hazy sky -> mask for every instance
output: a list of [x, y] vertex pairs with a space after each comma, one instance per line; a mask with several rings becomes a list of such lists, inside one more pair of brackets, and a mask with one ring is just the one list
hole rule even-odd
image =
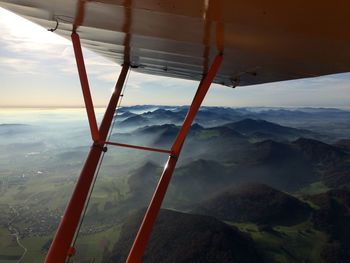
[[[15, 106], [41, 106], [83, 106], [82, 96], [72, 48], [70, 42], [5, 10], [0, 8], [0, 77], [1, 81], [0, 92], [0, 107]], [[350, 97], [350, 73], [305, 80], [291, 81], [237, 88], [233, 89], [218, 85], [213, 85], [204, 103], [206, 105], [229, 106], [237, 107], [248, 106], [312, 106], [335, 107], [349, 107]], [[197, 87], [198, 82], [147, 75], [131, 72], [122, 105], [147, 104], [180, 105], [189, 104]], [[105, 106], [108, 100], [120, 70], [119, 66], [85, 49], [84, 54], [95, 106]]]

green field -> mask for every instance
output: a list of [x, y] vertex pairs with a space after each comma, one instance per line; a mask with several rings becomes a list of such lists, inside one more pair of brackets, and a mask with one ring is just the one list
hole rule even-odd
[[263, 253], [263, 256], [266, 262], [287, 263], [298, 263], [302, 262], [307, 263], [315, 263], [322, 262], [320, 255], [322, 247], [326, 242], [327, 238], [325, 234], [314, 229], [309, 221], [304, 222], [304, 223], [289, 227], [285, 226], [277, 226], [270, 229], [264, 230], [255, 224], [251, 223], [230, 223], [237, 227], [242, 231], [249, 234]]
[[301, 195], [299, 196], [306, 195], [312, 195], [326, 192], [330, 190], [330, 188], [326, 186], [323, 182], [315, 182], [304, 188], [303, 188], [297, 192], [297, 195]]

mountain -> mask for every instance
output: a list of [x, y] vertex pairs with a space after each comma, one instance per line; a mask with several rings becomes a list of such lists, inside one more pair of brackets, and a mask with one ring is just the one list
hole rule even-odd
[[[241, 233], [238, 229], [229, 226], [212, 217], [188, 214], [167, 210], [161, 210], [158, 216], [149, 242], [146, 249], [142, 262], [145, 263], [185, 263], [189, 262], [196, 263], [235, 263], [257, 263], [262, 261], [258, 252], [251, 238]], [[122, 228], [119, 240], [115, 245], [111, 253], [105, 253], [103, 262], [125, 262], [126, 257], [141, 221], [145, 210], [142, 210], [128, 218]]]
[[185, 112], [181, 112], [164, 109], [161, 108], [156, 110], [147, 112], [142, 114], [142, 117], [145, 117], [158, 123], [159, 124], [166, 123], [181, 124], [185, 117]]
[[132, 128], [141, 126], [145, 126], [145, 125], [149, 124], [149, 120], [146, 118], [140, 115], [135, 115], [137, 116], [132, 116], [126, 119], [119, 123], [119, 126], [123, 128], [127, 128], [131, 127]]
[[293, 225], [304, 221], [309, 217], [311, 210], [309, 206], [292, 196], [263, 184], [245, 184], [238, 186], [234, 186], [199, 204], [193, 212], [212, 216], [224, 221], [241, 222], [253, 222], [258, 224], [275, 225]]
[[191, 131], [193, 133], [189, 135], [200, 137], [200, 139], [204, 139], [207, 140], [213, 138], [221, 137], [225, 139], [229, 139], [233, 138], [238, 139], [246, 139], [248, 138], [235, 130], [228, 127], [222, 126], [207, 128], [205, 128], [198, 124], [194, 124], [193, 126], [192, 124]]
[[299, 152], [295, 149], [288, 143], [278, 142], [271, 140], [266, 140], [261, 142], [255, 143], [256, 151], [256, 160], [257, 160], [264, 163], [272, 163], [276, 164], [281, 161], [285, 161], [297, 159], [301, 161], [303, 159], [299, 157]]
[[122, 107], [119, 109], [117, 110], [120, 112], [130, 111], [130, 112], [138, 114], [141, 114], [145, 112], [154, 110], [159, 108], [160, 107], [168, 107], [166, 106], [148, 105], [134, 105], [132, 106], [126, 107]]
[[[228, 122], [241, 119], [241, 114], [233, 109], [231, 108], [209, 107], [202, 107], [195, 117], [195, 122], [200, 124], [206, 127], [218, 126]], [[182, 124], [188, 110], [188, 106], [183, 107], [177, 107], [173, 108], [165, 107], [160, 107], [156, 110], [143, 113], [142, 116], [147, 118], [152, 121], [156, 124], [171, 123], [178, 125]]]
[[169, 130], [173, 130], [175, 135], [175, 132], [178, 132], [179, 128], [179, 127], [173, 124], [164, 124], [162, 125], [153, 125], [147, 126], [137, 129], [134, 133], [139, 134], [137, 135], [148, 134], [157, 134], [161, 133], [166, 132]]
[[292, 143], [292, 145], [296, 146], [298, 149], [307, 160], [315, 164], [325, 166], [335, 165], [337, 163], [341, 162], [348, 155], [344, 151], [337, 147], [315, 140], [311, 139], [300, 138]]
[[[241, 108], [216, 107], [201, 107], [196, 117], [195, 121], [204, 127], [214, 127], [234, 122], [243, 121], [246, 119], [255, 120], [264, 120], [268, 122], [278, 123], [281, 127], [292, 126], [295, 130], [289, 130], [282, 138], [270, 132], [258, 131], [254, 131], [255, 140], [273, 139], [280, 140], [294, 140], [300, 137], [308, 137], [334, 143], [336, 138], [347, 138], [350, 128], [347, 122], [350, 116], [350, 112], [345, 110], [321, 108]], [[156, 125], [169, 123], [180, 125], [188, 110], [188, 106], [181, 106], [177, 107], [171, 106], [162, 106], [146, 105], [142, 106], [123, 107], [117, 111], [121, 113], [128, 111], [132, 113], [137, 114], [146, 118], [151, 122], [147, 125]]]
[[335, 188], [342, 187], [350, 187], [350, 158], [349, 154], [342, 149], [336, 146], [323, 143], [319, 141], [308, 139], [301, 138], [291, 144], [300, 152], [300, 153], [306, 161], [313, 165], [315, 171], [318, 171], [323, 182], [329, 187]]
[[350, 139], [344, 139], [337, 141], [335, 144], [336, 147], [340, 148], [345, 151], [348, 151], [349, 153], [350, 149]]
[[[165, 205], [169, 207], [175, 207], [188, 206], [188, 205], [202, 200], [210, 194], [215, 193], [218, 189], [222, 189], [231, 180], [227, 176], [225, 167], [218, 163], [213, 161], [203, 160], [198, 160], [178, 168], [174, 174], [165, 201]], [[147, 205], [156, 186], [158, 180], [162, 172], [163, 167], [157, 165], [151, 162], [147, 162], [132, 173], [128, 179], [129, 193], [130, 195], [128, 201], [133, 207], [141, 207]]]
[[231, 183], [232, 179], [228, 173], [226, 167], [219, 163], [214, 161], [200, 159], [189, 163], [176, 169], [170, 186], [168, 195], [166, 199], [166, 204], [171, 207], [186, 206], [202, 200], [213, 194], [217, 191], [224, 188], [229, 183]]
[[[247, 138], [247, 137], [227, 127], [222, 126], [209, 128], [205, 128], [196, 123], [191, 126], [190, 131], [185, 141], [182, 160], [211, 159], [222, 159], [220, 160], [231, 159], [233, 155], [239, 158], [251, 147]], [[116, 141], [132, 144], [137, 144], [167, 149], [170, 148], [178, 133], [180, 127], [173, 124], [165, 124], [161, 125], [148, 125], [137, 129], [128, 133], [114, 133], [112, 139]]]
[[[200, 201], [205, 197], [221, 190], [228, 185], [232, 184], [253, 182], [267, 184], [282, 191], [296, 191], [313, 183], [323, 180], [328, 185], [341, 185], [348, 180], [350, 186], [349, 167], [343, 163], [349, 156], [339, 148], [311, 139], [302, 138], [292, 142], [279, 142], [268, 140], [256, 143], [249, 143], [247, 137], [228, 127], [224, 126], [205, 128], [195, 123], [192, 127], [184, 146], [184, 150], [173, 178], [170, 190], [174, 195], [173, 201], [177, 203], [180, 196], [189, 203]], [[170, 147], [178, 132], [178, 127], [170, 124], [142, 127], [128, 134], [119, 137], [132, 144], [145, 143], [140, 145], [157, 147], [166, 149]], [[159, 161], [158, 157], [148, 157], [153, 161], [157, 171], [149, 177], [140, 176], [132, 175], [130, 180], [138, 181], [147, 184], [144, 180], [148, 180], [161, 172], [162, 166], [158, 165]], [[152, 190], [155, 184], [152, 180]]]
[[348, 190], [335, 189], [324, 193], [308, 197], [307, 199], [319, 207], [314, 213], [312, 220], [316, 229], [326, 232], [329, 236], [328, 241], [322, 251], [322, 255], [326, 263], [350, 262], [350, 191]]
[[[329, 186], [345, 185], [347, 181], [350, 186], [349, 166], [342, 164], [347, 156], [344, 152], [333, 146], [309, 139], [300, 139], [291, 143], [285, 143], [269, 140], [253, 144], [249, 144], [244, 136], [227, 127], [210, 128], [206, 129], [199, 125], [193, 125], [188, 139], [185, 145], [183, 157], [187, 162], [180, 161], [172, 179], [166, 201], [168, 206], [177, 208], [202, 201], [212, 195], [223, 190], [229, 185], [233, 184], [254, 183], [266, 184], [283, 191], [296, 191], [313, 183], [322, 181]], [[155, 178], [161, 174], [162, 166], [158, 164], [154, 163], [150, 163], [139, 169], [129, 177], [129, 188], [131, 193], [138, 193], [132, 198], [138, 199], [141, 205], [149, 197], [156, 184]], [[135, 138], [150, 135], [157, 146], [163, 146], [173, 140], [177, 133], [177, 127], [173, 125], [161, 125], [142, 128], [135, 131]]]
[[133, 172], [130, 176], [127, 181], [129, 188], [129, 192], [130, 196], [127, 202], [134, 207], [138, 207], [139, 208], [147, 205], [153, 193], [156, 186], [158, 180], [161, 174], [162, 168], [151, 162], [147, 162], [141, 166]]
[[241, 183], [248, 182], [254, 182], [267, 184], [280, 190], [289, 191], [295, 191], [312, 183], [320, 180], [320, 174], [314, 168], [313, 164], [305, 160], [299, 151], [289, 143], [284, 143], [269, 140], [253, 144], [254, 148], [250, 153], [250, 159], [245, 162], [239, 163], [232, 172], [237, 177], [241, 178]]
[[[188, 109], [187, 107], [172, 109], [160, 107], [154, 110], [144, 112], [138, 115], [139, 116], [148, 121], [148, 125], [154, 125], [171, 124], [180, 125], [182, 124], [187, 113]], [[206, 127], [211, 127], [221, 125], [228, 122], [231, 122], [238, 119], [235, 117], [231, 114], [224, 114], [231, 111], [220, 110], [217, 108], [202, 108], [198, 113], [195, 118], [195, 122], [205, 126]], [[133, 114], [127, 111], [119, 117], [126, 117], [125, 113], [126, 114]], [[137, 124], [141, 128], [143, 124], [142, 122]]]
[[164, 147], [170, 147], [179, 131], [179, 127], [174, 125], [175, 124], [166, 124], [162, 125], [159, 125], [147, 126], [143, 128], [140, 128], [134, 132], [139, 136], [147, 135], [151, 135], [153, 136], [152, 143], [153, 146]]
[[122, 118], [124, 120], [131, 117], [137, 116], [138, 115], [129, 111], [124, 111], [120, 113], [118, 112], [116, 116], [113, 117], [117, 119]]
[[268, 139], [279, 140], [294, 140], [300, 137], [311, 136], [315, 136], [316, 134], [306, 130], [297, 129], [283, 126], [270, 122], [264, 120], [248, 119], [243, 119], [243, 120], [236, 122], [231, 123], [224, 125], [242, 134], [259, 140], [264, 139], [264, 140]]
[[[340, 185], [345, 180], [350, 183], [348, 175], [349, 163], [345, 160], [349, 160], [349, 155], [337, 147], [316, 140], [301, 138], [293, 142], [289, 143], [276, 142], [271, 140], [255, 143], [255, 152], [251, 152], [251, 161], [245, 165], [241, 163], [241, 170], [251, 177], [251, 181], [266, 183], [279, 189], [290, 191], [294, 191], [301, 187], [306, 186], [314, 182], [322, 180], [327, 183], [332, 181], [336, 184]], [[337, 175], [338, 178], [332, 177]]]
[[339, 164], [336, 166], [323, 172], [323, 180], [326, 185], [331, 188], [346, 188], [350, 189], [350, 165], [349, 161], [346, 161], [346, 162]]
[[206, 127], [212, 127], [222, 125], [229, 122], [235, 121], [241, 119], [241, 114], [231, 109], [225, 108], [220, 109], [217, 107], [205, 107], [200, 110], [196, 116], [195, 121], [196, 122]]

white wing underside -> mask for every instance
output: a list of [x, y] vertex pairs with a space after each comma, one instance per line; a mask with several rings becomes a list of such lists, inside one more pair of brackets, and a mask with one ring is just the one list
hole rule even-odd
[[[82, 22], [78, 29], [84, 46], [120, 64], [128, 61], [136, 71], [145, 73], [165, 76], [199, 80], [207, 71], [213, 59], [218, 53], [223, 52], [224, 61], [214, 82], [230, 86], [240, 86], [324, 75], [350, 71], [350, 1], [346, 0], [286, 0], [282, 1], [266, 0], [163, 0], [101, 0], [99, 1], [86, 1]], [[78, 19], [77, 0], [0, 0], [1, 6], [47, 28], [54, 28], [58, 20], [58, 29], [54, 32], [69, 39], [74, 22]]]

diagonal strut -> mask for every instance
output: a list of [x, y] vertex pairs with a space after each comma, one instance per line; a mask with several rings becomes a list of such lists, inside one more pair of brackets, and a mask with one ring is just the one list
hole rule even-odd
[[[67, 206], [45, 260], [45, 263], [64, 263], [68, 255], [73, 238], [78, 226], [93, 179], [103, 150], [103, 145], [99, 140], [103, 142], [106, 140], [121, 93], [129, 68], [129, 64], [124, 64], [117, 82], [115, 88], [114, 92], [111, 97], [99, 129], [97, 127], [92, 101], [89, 101], [89, 98], [85, 98], [87, 113], [88, 113], [91, 130], [94, 141], [92, 145], [70, 200]], [[82, 88], [87, 90], [89, 93], [89, 87], [87, 83], [87, 77], [85, 69], [83, 65], [83, 58], [81, 53], [81, 58], [77, 58], [77, 64], [82, 82]], [[77, 56], [81, 52], [80, 41], [79, 36], [73, 31], [72, 38], [75, 48], [80, 48], [75, 54]]]
[[126, 261], [126, 263], [140, 263], [149, 239], [156, 219], [160, 209], [174, 170], [183, 145], [192, 123], [208, 90], [216, 75], [223, 58], [222, 55], [217, 55], [210, 69], [207, 74], [200, 83], [197, 91], [180, 130], [171, 149], [172, 154], [169, 157], [157, 186], [147, 210]]

